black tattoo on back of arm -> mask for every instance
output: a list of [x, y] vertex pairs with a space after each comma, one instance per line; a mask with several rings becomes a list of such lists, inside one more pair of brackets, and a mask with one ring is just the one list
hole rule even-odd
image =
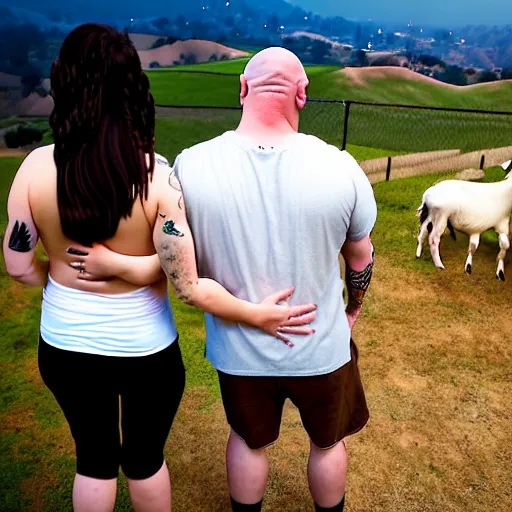
[[364, 297], [369, 288], [373, 273], [374, 263], [374, 254], [372, 254], [372, 261], [364, 270], [359, 272], [355, 271], [347, 264], [346, 267], [346, 282], [348, 294], [348, 302], [347, 311], [350, 312], [355, 310], [361, 307], [363, 303]]
[[16, 221], [12, 232], [9, 241], [9, 249], [10, 249], [16, 252], [24, 253], [28, 252], [32, 250], [32, 241], [30, 232], [26, 224], [23, 221], [20, 226], [19, 221]]

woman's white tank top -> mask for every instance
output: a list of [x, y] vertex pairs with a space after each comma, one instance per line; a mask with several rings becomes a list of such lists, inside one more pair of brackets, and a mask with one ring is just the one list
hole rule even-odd
[[139, 357], [154, 354], [170, 346], [177, 338], [177, 331], [168, 297], [162, 298], [154, 294], [150, 287], [142, 288], [129, 293], [117, 295], [104, 295], [82, 291], [66, 287], [57, 283], [49, 276], [48, 282], [43, 291], [43, 297], [41, 321], [41, 335], [44, 341], [57, 348], [69, 351], [100, 355], [122, 357]]

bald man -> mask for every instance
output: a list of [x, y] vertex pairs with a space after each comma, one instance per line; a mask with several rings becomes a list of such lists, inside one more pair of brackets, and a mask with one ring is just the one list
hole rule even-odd
[[[169, 218], [186, 208], [186, 218], [194, 238], [199, 275], [216, 280], [237, 297], [257, 303], [274, 291], [294, 284], [295, 291], [290, 303], [312, 302], [318, 305], [317, 319], [312, 323], [313, 334], [305, 337], [291, 336], [286, 328], [280, 330], [285, 344], [261, 331], [206, 314], [207, 356], [218, 372], [223, 401], [231, 432], [227, 449], [228, 484], [234, 511], [261, 511], [269, 467], [265, 448], [278, 440], [283, 404], [288, 397], [298, 408], [311, 441], [308, 471], [311, 492], [317, 510], [343, 511], [347, 465], [347, 455], [343, 439], [363, 428], [369, 417], [357, 364], [357, 351], [351, 340], [351, 329], [361, 310], [362, 302], [372, 276], [373, 252], [369, 236], [376, 219], [376, 205], [369, 181], [353, 158], [316, 138], [298, 133], [300, 111], [305, 107], [308, 79], [301, 63], [293, 54], [281, 48], [270, 48], [259, 53], [249, 62], [241, 79], [242, 119], [238, 129], [184, 151], [176, 160], [174, 170], [183, 194], [183, 205], [179, 200]], [[346, 260], [349, 303], [345, 309], [339, 263], [340, 251]]]

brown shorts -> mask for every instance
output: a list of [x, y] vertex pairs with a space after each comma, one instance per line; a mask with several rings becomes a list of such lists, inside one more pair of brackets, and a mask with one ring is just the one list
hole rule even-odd
[[354, 343], [351, 339], [351, 361], [333, 373], [318, 376], [304, 377], [265, 377], [235, 376], [218, 372], [223, 402], [228, 422], [236, 434], [242, 438], [251, 449], [262, 449], [278, 440], [284, 402], [288, 397], [299, 410], [304, 427], [315, 446], [324, 449], [332, 447], [348, 436], [360, 431], [368, 422], [369, 416], [364, 391], [357, 364], [358, 352]]

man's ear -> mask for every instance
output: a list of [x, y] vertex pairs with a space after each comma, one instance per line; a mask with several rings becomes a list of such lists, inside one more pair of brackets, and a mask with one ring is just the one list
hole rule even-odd
[[243, 106], [249, 91], [247, 80], [244, 75], [240, 75], [240, 86], [241, 84], [240, 93], [240, 104]]
[[307, 102], [307, 88], [309, 85], [309, 81], [308, 79], [304, 79], [299, 82], [297, 90], [296, 103], [299, 110], [302, 110], [305, 106]]

